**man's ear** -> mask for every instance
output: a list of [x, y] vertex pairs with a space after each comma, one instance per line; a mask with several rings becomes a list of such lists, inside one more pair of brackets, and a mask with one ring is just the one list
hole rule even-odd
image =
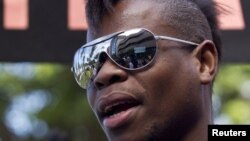
[[197, 70], [199, 73], [200, 80], [202, 84], [206, 84], [211, 83], [214, 79], [217, 72], [218, 64], [218, 55], [217, 50], [213, 42], [209, 40], [205, 40], [193, 51], [193, 55], [196, 61], [196, 64]]

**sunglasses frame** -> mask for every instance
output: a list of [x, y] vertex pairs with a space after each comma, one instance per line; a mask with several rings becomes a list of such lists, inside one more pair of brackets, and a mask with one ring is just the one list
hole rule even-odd
[[[80, 47], [76, 52], [74, 56], [74, 59], [73, 64], [71, 68], [71, 70], [73, 73], [77, 82], [81, 88], [82, 87], [85, 90], [89, 82], [89, 80], [87, 80], [86, 84], [81, 84], [79, 77], [79, 75], [81, 75], [86, 72], [86, 70], [84, 71], [77, 72], [75, 68], [75, 64], [80, 64], [74, 62], [79, 62], [79, 60], [76, 61], [76, 58], [80, 58], [75, 56], [79, 54], [78, 52], [83, 49], [89, 47], [94, 46], [98, 44], [103, 43], [122, 33], [127, 32], [134, 30], [146, 31], [150, 33], [154, 38], [157, 43], [157, 39], [158, 40], [165, 40], [174, 41], [180, 43], [182, 43], [194, 46], [198, 46], [199, 44], [194, 42], [188, 41], [173, 37], [167, 36], [163, 36], [155, 35], [154, 33], [147, 29], [143, 28], [134, 28], [136, 29], [132, 29], [124, 31], [117, 32], [101, 37], [94, 40]], [[154, 59], [156, 55], [154, 55], [150, 61], [147, 64], [140, 67], [134, 69], [132, 68], [128, 68], [123, 66], [118, 63], [112, 58], [108, 52], [108, 50], [112, 45], [110, 40], [110, 45], [104, 49], [100, 49], [100, 51], [101, 52], [97, 53], [99, 59], [100, 55], [100, 54], [105, 53], [108, 57], [113, 62], [122, 69], [130, 71], [137, 70], [144, 68], [151, 64], [151, 63]], [[157, 44], [156, 42], [156, 48], [158, 48]], [[97, 71], [97, 73], [92, 76], [94, 76], [98, 73]], [[86, 86], [82, 86], [82, 85], [86, 85]], [[86, 78], [89, 79], [91, 78]], [[99, 63], [98, 61], [97, 63]]]

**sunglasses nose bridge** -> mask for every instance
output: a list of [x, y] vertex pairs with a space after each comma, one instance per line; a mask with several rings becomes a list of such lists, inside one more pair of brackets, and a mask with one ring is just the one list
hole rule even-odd
[[100, 52], [99, 57], [98, 55], [98, 60], [99, 64], [101, 64], [105, 63], [106, 59], [107, 61], [108, 56], [106, 52]]
[[102, 69], [101, 68], [102, 66], [106, 61], [109, 57], [109, 52], [110, 44], [104, 43], [104, 44], [102, 43], [98, 45], [97, 46], [95, 53], [95, 56], [97, 56], [93, 58], [96, 58], [96, 64], [95, 66], [96, 70]]
[[96, 52], [97, 52], [98, 58], [98, 62], [102, 62], [103, 57], [106, 56], [105, 59], [108, 55], [108, 50], [110, 47], [110, 45], [105, 44], [99, 47], [98, 48]]

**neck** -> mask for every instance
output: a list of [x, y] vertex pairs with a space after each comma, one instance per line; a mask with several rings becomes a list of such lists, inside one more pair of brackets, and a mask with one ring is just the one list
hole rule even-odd
[[202, 104], [202, 112], [201, 119], [197, 121], [197, 123], [195, 127], [189, 132], [191, 134], [187, 134], [186, 138], [182, 141], [207, 141], [208, 139], [207, 134], [207, 129], [209, 124], [213, 124], [212, 111], [212, 102], [211, 95], [212, 91], [210, 87], [208, 86], [202, 86], [201, 91], [202, 98], [201, 96]]
[[[190, 121], [188, 121], [184, 124], [188, 124], [186, 125], [181, 125], [183, 128], [182, 129], [176, 129], [176, 133], [175, 135], [171, 135], [173, 140], [176, 141], [207, 141], [208, 139], [207, 134], [207, 129], [209, 124], [213, 124], [212, 112], [212, 108], [211, 90], [209, 86], [202, 86], [201, 89], [201, 102], [200, 107], [201, 105], [201, 111], [199, 117], [197, 114], [194, 118], [193, 116], [194, 119], [197, 115], [199, 118], [193, 122], [191, 124]], [[186, 128], [184, 128], [184, 127], [188, 127]], [[164, 141], [164, 138], [163, 139]]]
[[208, 118], [204, 118], [200, 120], [194, 128], [189, 131], [189, 134], [185, 135], [187, 136], [181, 141], [206, 141], [208, 140], [207, 133], [207, 129], [209, 124], [212, 124], [211, 121], [210, 117], [208, 120]]

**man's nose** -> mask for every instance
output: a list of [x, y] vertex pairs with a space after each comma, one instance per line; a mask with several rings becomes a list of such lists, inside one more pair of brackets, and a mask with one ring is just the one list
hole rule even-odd
[[104, 88], [112, 84], [124, 81], [128, 78], [128, 73], [123, 69], [118, 66], [113, 62], [110, 60], [108, 56], [105, 57], [107, 57], [104, 62], [102, 66], [98, 72], [97, 73], [94, 79], [94, 83], [95, 87], [99, 90]]

